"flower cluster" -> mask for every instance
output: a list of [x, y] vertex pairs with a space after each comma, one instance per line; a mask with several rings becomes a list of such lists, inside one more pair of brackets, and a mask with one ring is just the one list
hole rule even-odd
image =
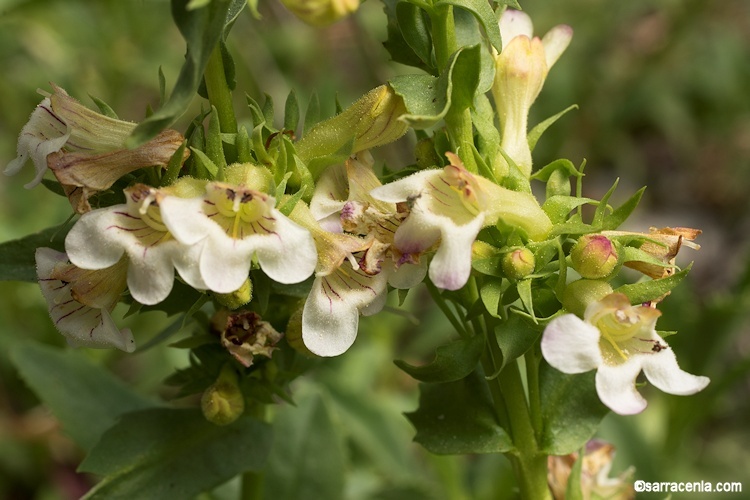
[[[18, 140], [18, 156], [5, 171], [14, 174], [31, 158], [37, 174], [28, 187], [38, 184], [47, 170], [52, 171], [80, 217], [67, 234], [64, 255], [45, 248], [37, 252], [38, 276], [54, 322], [71, 344], [134, 350], [132, 333], [116, 328], [110, 314], [127, 289], [132, 299], [143, 305], [158, 305], [172, 293], [175, 278], [215, 299], [220, 343], [246, 368], [258, 354], [269, 357], [283, 335], [255, 311], [238, 310], [252, 300], [251, 270], [258, 269], [280, 286], [310, 281], [304, 304], [294, 304], [305, 348], [317, 356], [339, 356], [354, 344], [361, 317], [383, 310], [389, 289], [410, 289], [427, 279], [439, 290], [456, 291], [486, 279], [482, 304], [464, 304], [468, 317], [484, 304], [490, 317], [506, 319], [511, 308], [536, 322], [545, 300], [561, 311], [546, 318], [541, 350], [550, 365], [568, 374], [597, 369], [596, 388], [603, 403], [620, 414], [638, 413], [646, 404], [635, 388], [635, 378], [642, 369], [654, 385], [673, 394], [690, 394], [701, 390], [709, 381], [681, 371], [671, 350], [655, 330], [657, 296], [647, 305], [632, 306], [627, 296], [613, 292], [610, 283], [624, 264], [658, 280], [674, 273], [676, 254], [683, 244], [691, 246], [699, 230], [663, 228], [643, 235], [615, 230], [621, 221], [606, 221], [608, 203], [570, 196], [569, 176], [583, 173], [554, 165], [533, 172], [528, 127], [529, 110], [541, 90], [549, 70], [569, 44], [573, 30], [560, 24], [541, 39], [532, 36], [531, 20], [522, 12], [507, 10], [498, 23], [504, 46], [494, 54], [495, 73], [491, 91], [494, 100], [498, 141], [483, 158], [481, 151], [448, 151], [427, 140], [431, 164], [383, 185], [370, 150], [402, 137], [409, 128], [407, 101], [391, 84], [375, 88], [337, 115], [310, 127], [299, 141], [281, 131], [264, 132], [264, 124], [255, 127], [252, 139], [237, 133], [229, 139], [244, 160], [228, 163], [221, 145], [225, 135], [215, 131], [214, 166], [198, 173], [181, 167], [188, 161], [213, 162], [201, 148], [192, 148], [192, 159], [182, 135], [170, 129], [133, 150], [124, 145], [137, 125], [106, 116], [86, 108], [58, 87], [36, 108]], [[324, 23], [356, 7], [356, 3], [327, 4], [333, 11], [320, 12], [309, 22]], [[115, 188], [123, 188], [124, 202], [95, 208], [99, 195]], [[598, 204], [594, 223], [588, 225], [570, 211], [588, 202]], [[547, 200], [541, 205], [529, 186], [532, 180], [547, 181]], [[287, 3], [304, 11], [319, 4]], [[568, 283], [568, 267], [582, 279]], [[624, 219], [625, 207], [611, 217]]]

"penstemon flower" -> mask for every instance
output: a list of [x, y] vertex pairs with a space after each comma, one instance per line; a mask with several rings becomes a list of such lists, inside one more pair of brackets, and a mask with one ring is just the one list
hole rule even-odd
[[198, 289], [206, 288], [198, 270], [199, 247], [183, 245], [173, 237], [162, 221], [160, 206], [163, 200], [171, 194], [169, 189], [159, 190], [139, 183], [125, 190], [126, 204], [112, 206], [85, 213], [66, 236], [66, 250], [71, 261], [77, 266], [84, 269], [103, 269], [113, 265], [127, 255], [127, 283], [131, 294], [138, 302], [148, 305], [159, 303], [168, 296], [173, 287], [175, 267], [183, 279], [191, 286]]
[[66, 254], [47, 248], [38, 248], [35, 255], [38, 277], [42, 293], [47, 302], [49, 313], [56, 327], [66, 338], [69, 344], [76, 347], [110, 348], [114, 347], [127, 352], [134, 352], [135, 342], [129, 329], [118, 329], [110, 315], [125, 288], [126, 267], [124, 260], [117, 261], [110, 268], [99, 270], [83, 270], [70, 263]]
[[661, 313], [657, 310], [646, 306], [631, 306], [625, 294], [613, 293], [587, 307], [583, 320], [572, 314], [563, 315], [551, 321], [544, 331], [541, 345], [543, 356], [551, 366], [565, 373], [574, 374], [596, 369], [596, 390], [602, 402], [616, 413], [626, 415], [640, 413], [647, 404], [635, 387], [635, 379], [642, 370], [653, 385], [665, 392], [678, 395], [689, 395], [701, 391], [709, 382], [708, 377], [692, 375], [680, 369], [673, 352], [655, 330], [655, 323]]
[[411, 288], [424, 279], [425, 269], [415, 258], [406, 258], [392, 246], [394, 235], [403, 217], [397, 212], [395, 204], [378, 201], [369, 195], [370, 190], [381, 185], [372, 171], [373, 157], [365, 151], [346, 161], [345, 169], [329, 168], [320, 180], [308, 210], [301, 202], [290, 216], [311, 231], [318, 249], [319, 260], [314, 283], [303, 308], [302, 321], [302, 337], [306, 347], [319, 356], [334, 356], [344, 353], [353, 343], [357, 334], [360, 314], [369, 315], [379, 312], [385, 304], [388, 283], [396, 288]]
[[197, 259], [200, 275], [208, 289], [220, 293], [230, 293], [240, 288], [248, 276], [254, 256], [263, 271], [272, 279], [280, 283], [296, 283], [302, 281], [313, 273], [317, 260], [317, 254], [312, 237], [308, 231], [290, 220], [275, 208], [275, 198], [252, 187], [253, 179], [263, 177], [262, 168], [247, 164], [228, 167], [226, 174], [229, 182], [210, 182], [205, 187], [205, 196], [194, 198], [165, 197], [161, 203], [161, 217], [169, 232], [184, 245], [199, 246]]
[[[572, 37], [572, 29], [565, 25], [559, 25], [551, 29], [541, 40], [537, 37], [532, 37], [533, 29], [531, 19], [523, 12], [509, 9], [504, 12], [499, 22], [503, 45], [502, 52], [495, 57], [496, 72], [492, 90], [499, 119], [502, 139], [501, 148], [515, 163], [526, 177], [530, 176], [532, 165], [531, 153], [527, 139], [528, 117], [530, 107], [540, 93], [549, 70], [566, 49]], [[509, 167], [505, 159], [500, 154], [495, 162], [496, 175], [501, 178], [509, 173]]]
[[552, 227], [549, 219], [532, 195], [513, 191], [497, 185], [485, 178], [468, 172], [455, 154], [448, 152], [447, 156], [452, 163], [441, 170], [425, 170], [371, 191], [371, 195], [377, 199], [394, 203], [405, 202], [410, 208], [410, 213], [397, 230], [394, 239], [394, 246], [405, 255], [419, 254], [439, 243], [438, 249], [429, 267], [430, 280], [440, 288], [455, 290], [461, 288], [468, 280], [471, 270], [472, 245], [482, 227], [496, 224], [501, 219], [524, 230], [530, 238], [536, 240], [544, 238]]
[[24, 187], [31, 188], [40, 183], [48, 167], [52, 170], [68, 196], [74, 209], [80, 214], [91, 210], [88, 200], [94, 193], [108, 189], [122, 176], [137, 169], [149, 166], [165, 166], [184, 140], [184, 136], [173, 130], [165, 130], [155, 138], [139, 147], [131, 150], [125, 147], [125, 142], [137, 124], [107, 117], [86, 107], [71, 97], [62, 89], [53, 84], [54, 93], [48, 96], [39, 104], [22, 130], [17, 145], [17, 158], [10, 162], [5, 170], [5, 175], [15, 175], [30, 158], [35, 166], [36, 177]]

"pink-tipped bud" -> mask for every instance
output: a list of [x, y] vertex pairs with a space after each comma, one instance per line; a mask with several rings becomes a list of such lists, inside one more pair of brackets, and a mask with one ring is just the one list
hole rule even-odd
[[502, 264], [502, 268], [505, 275], [512, 280], [519, 280], [524, 278], [533, 272], [535, 267], [535, 258], [533, 253], [527, 248], [520, 248], [508, 253], [503, 257]]
[[612, 241], [608, 238], [600, 234], [590, 234], [581, 237], [571, 251], [570, 257], [574, 269], [583, 277], [589, 279], [599, 279], [609, 276], [618, 264], [618, 254]]

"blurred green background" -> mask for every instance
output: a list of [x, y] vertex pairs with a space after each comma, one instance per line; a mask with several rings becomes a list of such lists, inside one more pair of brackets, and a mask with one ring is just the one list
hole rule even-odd
[[[627, 228], [644, 232], [650, 226], [689, 226], [703, 229], [700, 252], [683, 251], [680, 264], [696, 261], [689, 278], [664, 304], [659, 329], [680, 331], [669, 340], [685, 370], [711, 377], [712, 385], [696, 397], [680, 398], [644, 388], [650, 407], [638, 417], [606, 417], [599, 436], [617, 445], [616, 472], [634, 464], [636, 479], [668, 481], [741, 481], [750, 492], [750, 336], [747, 331], [750, 308], [750, 211], [750, 1], [665, 0], [661, 1], [529, 0], [520, 2], [534, 20], [540, 35], [556, 23], [570, 24], [576, 32], [571, 46], [553, 69], [533, 110], [532, 124], [574, 103], [580, 105], [545, 134], [535, 152], [536, 166], [561, 157], [588, 162], [583, 194], [598, 199], [619, 176], [621, 200], [643, 185], [648, 185], [644, 201]], [[0, 165], [14, 159], [17, 135], [41, 97], [35, 91], [52, 81], [89, 106], [88, 94], [105, 100], [125, 119], [138, 120], [159, 101], [157, 71], [162, 66], [169, 87], [175, 80], [185, 47], [170, 19], [168, 2], [161, 0], [0, 0]], [[339, 422], [347, 431], [347, 498], [452, 498], [483, 499], [512, 498], [508, 466], [503, 457], [432, 457], [409, 443], [414, 431], [399, 413], [416, 409], [417, 384], [391, 364], [392, 358], [422, 359], [451, 335], [450, 327], [429, 304], [423, 289], [410, 294], [409, 315], [387, 314], [362, 321], [358, 343], [346, 356], [324, 362], [312, 377], [334, 393], [367, 394], [378, 409], [378, 425], [368, 428], [353, 418]], [[381, 3], [367, 0], [354, 17], [319, 31], [299, 23], [275, 0], [260, 2], [261, 22], [244, 13], [228, 39], [237, 67], [237, 110], [244, 105], [244, 91], [259, 101], [268, 92], [280, 110], [289, 91], [294, 88], [304, 108], [312, 92], [318, 93], [324, 113], [333, 114], [335, 98], [345, 105], [391, 76], [416, 70], [387, 62], [385, 24]], [[73, 473], [81, 455], [15, 374], [6, 353], [14, 343], [30, 340], [57, 345], [64, 343], [50, 323], [36, 284], [0, 282], [0, 498], [76, 499], [92, 482]], [[16, 177], [0, 179], [0, 243], [65, 221], [70, 212], [67, 202], [42, 188], [22, 189], [32, 176], [29, 167]], [[185, 364], [184, 352], [161, 347], [136, 355], [91, 351], [86, 355], [107, 366], [140, 391], [158, 398], [171, 367]], [[169, 322], [157, 312], [124, 320], [143, 344]], [[413, 163], [411, 136], [376, 154], [378, 161], [396, 168]], [[408, 474], [394, 482], [393, 456], [400, 457]], [[232, 497], [232, 484], [214, 493], [215, 498]], [[300, 394], [314, 389], [302, 382]]]

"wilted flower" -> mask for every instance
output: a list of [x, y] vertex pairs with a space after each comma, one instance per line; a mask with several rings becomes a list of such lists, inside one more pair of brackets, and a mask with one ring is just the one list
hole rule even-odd
[[620, 231], [605, 231], [601, 234], [613, 237], [643, 237], [645, 240], [639, 248], [651, 257], [656, 263], [643, 261], [626, 261], [624, 265], [655, 279], [663, 278], [674, 273], [676, 256], [683, 245], [696, 250], [701, 246], [692, 242], [703, 232], [697, 229], [678, 227], [673, 228], [667, 227], [659, 229], [651, 227], [648, 233], [639, 233]]
[[204, 416], [207, 420], [217, 425], [227, 425], [233, 422], [244, 413], [245, 405], [244, 396], [240, 388], [237, 374], [231, 366], [225, 365], [222, 369], [216, 381], [203, 392], [201, 399], [201, 409]]
[[263, 321], [257, 313], [249, 311], [230, 312], [225, 310], [216, 314], [212, 321], [212, 330], [220, 336], [221, 344], [231, 353], [234, 358], [247, 367], [252, 366], [255, 356], [264, 356], [270, 358], [278, 342], [282, 338], [282, 334], [276, 331], [270, 323]]
[[188, 284], [197, 289], [206, 289], [198, 269], [199, 248], [185, 245], [174, 239], [162, 221], [160, 205], [169, 194], [168, 188], [160, 190], [141, 184], [137, 184], [125, 190], [126, 204], [111, 206], [86, 213], [76, 223], [66, 237], [66, 250], [72, 262], [83, 269], [104, 269], [113, 265], [127, 254], [127, 283], [131, 294], [138, 302], [148, 305], [159, 303], [168, 296], [173, 286], [175, 268]]
[[[584, 499], [591, 499], [628, 500], [633, 499], [635, 495], [632, 479], [634, 468], [630, 467], [614, 479], [609, 477], [615, 452], [614, 446], [598, 439], [587, 441], [581, 466], [581, 491]], [[576, 461], [580, 459], [578, 452], [563, 456], [548, 456], [548, 482], [555, 500], [564, 500], [565, 498], [571, 471]]]
[[[285, 284], [301, 282], [311, 275], [317, 262], [317, 254], [312, 237], [308, 231], [290, 220], [275, 208], [275, 197], [241, 183], [210, 182], [205, 186], [205, 197], [193, 198], [166, 197], [161, 202], [161, 217], [167, 229], [179, 241], [185, 245], [198, 246], [200, 274], [208, 289], [220, 293], [229, 293], [240, 288], [248, 277], [253, 257], [257, 258], [260, 268], [274, 281]], [[251, 178], [259, 176], [258, 167], [249, 164], [228, 167], [226, 171], [227, 179], [235, 178], [250, 182]]]
[[114, 347], [131, 353], [135, 348], [135, 342], [129, 329], [118, 329], [110, 315], [125, 288], [126, 265], [123, 259], [107, 269], [91, 271], [80, 269], [69, 262], [66, 254], [47, 248], [38, 248], [35, 255], [37, 268], [37, 274], [42, 292], [47, 302], [50, 315], [56, 327], [66, 338], [71, 345], [77, 347], [110, 348]]
[[689, 395], [701, 391], [710, 382], [707, 377], [693, 375], [681, 370], [671, 349], [656, 332], [655, 323], [661, 313], [657, 310], [646, 306], [631, 306], [626, 296], [617, 292], [587, 306], [583, 320], [572, 314], [563, 315], [552, 320], [545, 329], [541, 344], [543, 356], [551, 366], [565, 373], [574, 374], [596, 369], [596, 389], [601, 401], [616, 413], [625, 415], [638, 413], [645, 409], [647, 403], [636, 389], [635, 381], [641, 369], [653, 385], [665, 392], [678, 395]]
[[154, 139], [131, 151], [125, 147], [125, 142], [137, 124], [108, 117], [89, 109], [71, 97], [62, 89], [53, 84], [54, 93], [48, 96], [38, 105], [20, 134], [17, 149], [18, 155], [4, 170], [8, 176], [18, 172], [29, 159], [33, 161], [36, 172], [35, 179], [25, 186], [29, 188], [39, 184], [49, 166], [62, 185], [74, 209], [81, 214], [91, 209], [87, 200], [93, 193], [110, 188], [121, 176], [138, 169], [149, 166], [165, 166], [185, 139], [175, 130], [165, 130]]
[[[537, 37], [532, 37], [533, 27], [529, 16], [523, 12], [509, 9], [504, 12], [499, 22], [503, 45], [502, 52], [495, 57], [496, 72], [492, 90], [499, 118], [502, 139], [501, 148], [516, 164], [526, 177], [530, 176], [532, 164], [531, 153], [527, 140], [528, 114], [531, 106], [540, 92], [549, 70], [568, 46], [572, 37], [572, 29], [565, 25], [559, 25], [551, 29], [541, 40]], [[500, 154], [496, 162], [496, 175], [502, 177], [508, 174], [508, 164]]]
[[409, 215], [396, 232], [393, 245], [405, 255], [422, 253], [437, 243], [439, 247], [430, 265], [429, 272], [430, 278], [437, 287], [453, 290], [460, 288], [468, 281], [471, 269], [472, 244], [483, 227], [493, 225], [502, 220], [525, 231], [531, 239], [545, 238], [551, 228], [551, 222], [532, 195], [509, 190], [466, 170], [457, 155], [449, 152], [447, 156], [452, 163], [441, 170], [425, 170], [373, 190], [371, 194], [375, 199], [395, 203], [406, 203], [410, 209]]

